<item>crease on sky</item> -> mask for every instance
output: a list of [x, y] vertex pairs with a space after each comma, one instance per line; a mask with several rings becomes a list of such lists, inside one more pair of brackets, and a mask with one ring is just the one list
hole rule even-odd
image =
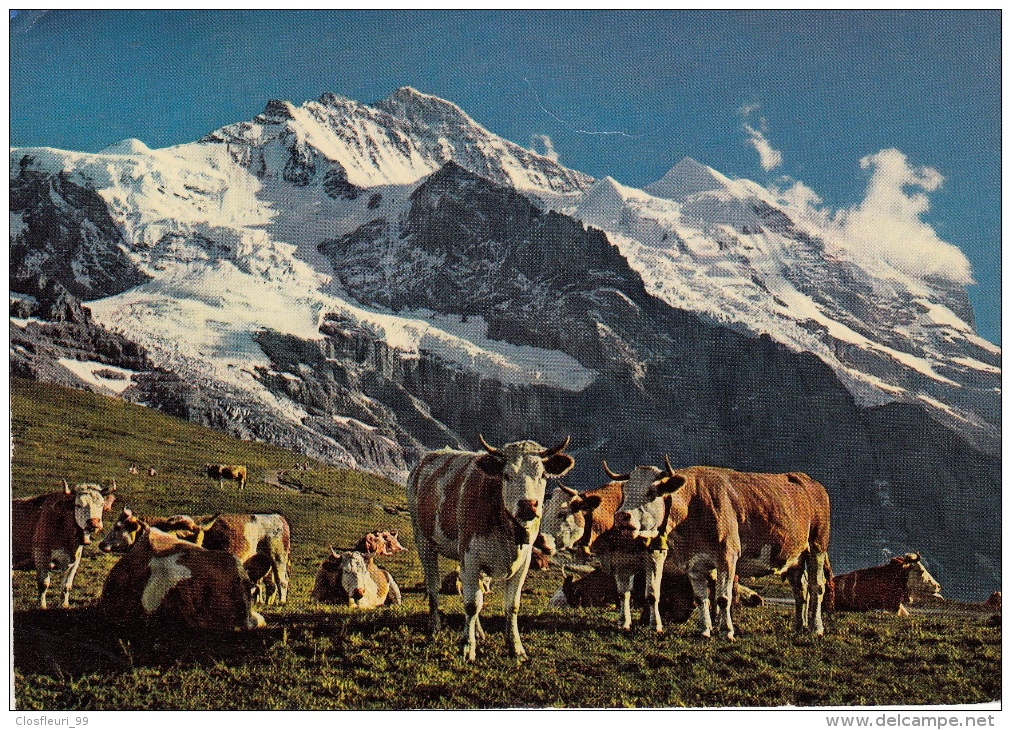
[[597, 136], [621, 136], [630, 139], [639, 139], [645, 136], [645, 134], [632, 135], [622, 131], [599, 131], [579, 129], [549, 110], [544, 105], [541, 101], [537, 92], [529, 80], [525, 77], [522, 77], [534, 95], [537, 104], [543, 112], [562, 125], [571, 131], [576, 133]]

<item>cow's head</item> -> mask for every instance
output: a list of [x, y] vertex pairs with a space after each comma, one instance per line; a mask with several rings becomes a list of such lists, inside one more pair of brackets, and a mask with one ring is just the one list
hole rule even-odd
[[398, 530], [394, 529], [392, 530], [383, 530], [380, 534], [384, 541], [385, 545], [386, 553], [390, 555], [407, 550], [400, 542], [398, 538]]
[[501, 478], [501, 492], [505, 508], [515, 521], [526, 528], [532, 541], [541, 516], [547, 479], [563, 476], [574, 467], [574, 459], [567, 454], [562, 453], [569, 443], [568, 437], [558, 446], [546, 449], [536, 442], [527, 440], [511, 443], [499, 448], [492, 447], [480, 435], [480, 441], [486, 452], [477, 459], [477, 466], [487, 474]]
[[132, 548], [145, 525], [129, 508], [124, 508], [109, 532], [99, 545], [100, 550], [107, 552], [123, 553], [127, 552]]
[[74, 497], [74, 515], [77, 526], [82, 530], [84, 543], [89, 544], [93, 535], [103, 530], [103, 513], [110, 510], [114, 502], [116, 488], [115, 481], [109, 486], [105, 487], [95, 484], [88, 483], [78, 484], [71, 488], [66, 480], [64, 480], [64, 493]]
[[903, 569], [907, 572], [907, 590], [911, 601], [942, 598], [940, 584], [927, 570], [922, 561], [919, 553], [909, 553], [893, 560], [901, 561]]
[[585, 499], [575, 490], [560, 484], [547, 499], [542, 515], [539, 534], [534, 546], [548, 555], [553, 555], [559, 550], [572, 549], [584, 532], [587, 517], [583, 513]]
[[666, 471], [650, 466], [637, 466], [627, 477], [624, 489], [624, 499], [621, 510], [615, 514], [615, 527], [630, 534], [632, 538], [657, 536], [667, 510], [663, 497], [679, 489], [685, 482], [684, 478], [676, 474], [670, 462], [669, 457], [665, 456]]
[[365, 595], [368, 583], [371, 579], [368, 569], [366, 554], [356, 551], [342, 553], [340, 560], [341, 585], [348, 596], [351, 605], [357, 605]]

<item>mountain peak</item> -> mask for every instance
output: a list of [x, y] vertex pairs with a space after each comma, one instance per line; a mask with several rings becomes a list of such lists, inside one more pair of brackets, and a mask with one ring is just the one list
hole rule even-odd
[[709, 167], [689, 157], [684, 157], [665, 174], [661, 179], [642, 188], [653, 196], [682, 201], [694, 194], [711, 191], [726, 189], [731, 182], [731, 180]]
[[124, 140], [114, 143], [101, 150], [99, 154], [122, 155], [136, 155], [149, 154], [151, 150], [145, 143], [138, 139], [134, 138], [129, 138]]
[[387, 98], [375, 103], [374, 107], [389, 114], [406, 119], [431, 125], [471, 125], [475, 123], [460, 107], [439, 97], [421, 92], [409, 86], [399, 88]]

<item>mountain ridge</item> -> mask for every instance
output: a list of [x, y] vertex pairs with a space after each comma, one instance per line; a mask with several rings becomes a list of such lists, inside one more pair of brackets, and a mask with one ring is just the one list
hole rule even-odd
[[[423, 450], [445, 445], [473, 447], [478, 432], [498, 441], [526, 437], [547, 441], [573, 433], [579, 486], [597, 486], [600, 457], [652, 464], [665, 452], [678, 463], [708, 463], [749, 470], [803, 470], [824, 481], [849, 518], [839, 525], [840, 568], [876, 558], [881, 549], [931, 549], [945, 579], [965, 582], [960, 573], [999, 577], [999, 399], [1000, 349], [975, 335], [963, 289], [895, 274], [885, 263], [854, 259], [828, 229], [804, 219], [755, 183], [728, 178], [686, 157], [668, 172], [662, 196], [578, 173], [489, 133], [455, 105], [406, 87], [372, 107], [329, 94], [300, 106], [273, 100], [253, 120], [228, 125], [193, 143], [153, 151], [130, 139], [96, 155], [50, 150], [10, 150], [11, 178], [26, 194], [12, 197], [12, 251], [24, 251], [22, 273], [11, 277], [12, 361], [25, 376], [76, 383], [250, 438], [274, 441], [327, 461], [402, 478]], [[112, 271], [109, 282], [48, 252], [35, 230], [65, 230], [97, 272]], [[885, 447], [899, 425], [910, 453], [936, 450], [917, 463]], [[957, 503], [991, 506], [943, 519]], [[938, 491], [931, 473], [958, 484]], [[933, 531], [922, 541], [910, 515]], [[73, 187], [54, 207], [50, 192]], [[952, 531], [977, 533], [955, 545]], [[959, 462], [972, 466], [964, 476], [952, 470]]]

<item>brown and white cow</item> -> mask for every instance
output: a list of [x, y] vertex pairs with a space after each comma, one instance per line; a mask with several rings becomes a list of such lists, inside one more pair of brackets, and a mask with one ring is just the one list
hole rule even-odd
[[505, 580], [504, 604], [508, 627], [507, 644], [509, 651], [521, 661], [527, 657], [519, 635], [517, 619], [523, 585], [530, 566], [532, 544], [538, 535], [547, 479], [564, 475], [575, 465], [572, 456], [562, 453], [570, 439], [551, 449], [529, 440], [514, 442], [496, 449], [480, 437], [484, 452], [441, 450], [425, 454], [409, 478], [407, 494], [417, 548], [424, 569], [432, 632], [439, 629], [439, 591], [441, 582], [438, 561], [440, 555], [459, 561], [466, 620], [464, 626], [464, 657], [470, 661], [475, 661], [477, 636], [483, 636], [478, 617], [483, 605], [482, 576]]
[[833, 577], [830, 582], [827, 603], [829, 610], [848, 611], [865, 611], [879, 609], [894, 612], [903, 617], [910, 613], [905, 605], [917, 601], [942, 600], [940, 584], [931, 576], [922, 562], [918, 553], [909, 553], [904, 556], [893, 557], [887, 564], [859, 570]]
[[391, 556], [399, 552], [406, 551], [405, 547], [399, 542], [397, 530], [378, 530], [365, 534], [352, 549], [353, 550], [377, 556]]
[[[613, 526], [614, 515], [621, 506], [624, 498], [623, 481], [613, 481], [601, 487], [581, 493], [561, 485], [552, 493], [546, 504], [541, 526], [541, 533], [535, 545], [549, 555], [558, 550], [575, 550], [585, 553], [589, 553], [595, 540]], [[605, 471], [613, 477], [621, 477], [610, 471], [604, 461]]]
[[400, 589], [390, 572], [377, 566], [374, 561], [374, 554], [354, 550], [341, 553], [331, 546], [331, 553], [322, 564], [311, 595], [317, 601], [349, 606], [360, 609], [370, 609], [388, 605], [400, 605], [402, 601]]
[[823, 636], [822, 604], [830, 571], [827, 554], [830, 532], [830, 506], [827, 492], [821, 484], [802, 473], [777, 474], [749, 473], [704, 466], [675, 470], [665, 456], [666, 474], [648, 489], [641, 505], [627, 503], [616, 517], [616, 525], [636, 539], [656, 540], [666, 538], [675, 531], [680, 535], [700, 613], [700, 627], [703, 637], [711, 637], [713, 625], [708, 588], [709, 571], [716, 570], [716, 599], [721, 627], [728, 639], [735, 638], [730, 609], [735, 576], [751, 577], [772, 574], [785, 575], [793, 587], [795, 603], [794, 629]]
[[64, 491], [60, 492], [12, 500], [12, 556], [14, 569], [36, 569], [39, 608], [47, 609], [47, 593], [51, 583], [51, 572], [63, 572], [62, 607], [69, 608], [69, 596], [82, 558], [84, 546], [90, 543], [93, 535], [103, 530], [103, 514], [111, 509], [114, 501], [115, 482], [109, 487], [88, 483], [77, 484], [72, 489], [64, 479]]
[[[651, 623], [658, 632], [662, 630], [663, 623], [660, 608], [662, 591], [661, 580], [669, 552], [667, 536], [653, 540], [633, 538], [626, 531], [614, 527], [618, 509], [629, 504], [641, 504], [646, 501], [648, 492], [664, 479], [664, 471], [654, 466], [636, 466], [630, 473], [620, 474], [613, 473], [604, 461], [603, 470], [612, 481], [603, 487], [583, 495], [585, 505], [593, 509], [587, 519], [586, 530], [579, 543], [599, 557], [601, 569], [615, 580], [621, 600], [621, 626], [627, 630], [632, 628], [631, 608], [635, 577], [642, 574], [649, 578], [645, 585], [644, 597], [650, 605]], [[687, 566], [681, 566], [681, 572], [687, 572]], [[596, 530], [604, 530], [597, 536]]]
[[239, 488], [241, 489], [245, 487], [247, 479], [247, 468], [243, 465], [233, 465], [213, 464], [207, 463], [204, 467], [207, 477], [212, 480], [218, 480], [219, 488], [223, 488], [223, 480], [230, 480], [239, 482]]
[[[276, 588], [277, 600], [282, 604], [286, 603], [288, 594], [291, 542], [290, 527], [288, 522], [282, 515], [274, 513], [260, 514], [239, 514], [223, 513], [209, 519], [198, 518], [203, 534], [202, 546], [207, 549], [225, 551], [235, 556], [246, 568], [257, 587], [255, 594], [258, 601], [269, 603], [274, 594], [272, 589]], [[260, 579], [270, 576], [265, 590], [260, 588]]]
[[123, 554], [106, 579], [98, 605], [108, 621], [123, 625], [142, 626], [152, 623], [202, 629], [253, 629], [265, 626], [265, 619], [251, 608], [251, 583], [246, 571], [236, 557], [226, 552], [208, 550], [148, 525], [125, 508], [100, 546], [103, 551]]

